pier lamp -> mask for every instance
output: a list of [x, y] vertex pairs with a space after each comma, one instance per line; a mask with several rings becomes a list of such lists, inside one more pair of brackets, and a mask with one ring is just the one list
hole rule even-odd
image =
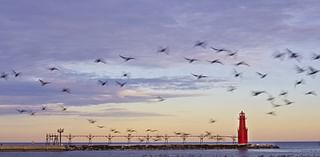
[[64, 129], [63, 128], [59, 128], [57, 131], [59, 134], [59, 139], [60, 137], [59, 141], [59, 145], [61, 145], [61, 142], [62, 134], [64, 131]]

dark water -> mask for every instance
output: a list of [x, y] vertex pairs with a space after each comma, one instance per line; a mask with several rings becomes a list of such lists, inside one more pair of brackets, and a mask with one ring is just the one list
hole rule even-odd
[[138, 151], [134, 150], [120, 151], [84, 151], [62, 152], [0, 152], [0, 157], [224, 157], [226, 156], [231, 157], [231, 156], [235, 157], [239, 156], [244, 157], [256, 157], [260, 156], [269, 157], [280, 157], [284, 156], [291, 157], [320, 157], [320, 142], [271, 142], [269, 143], [278, 145], [281, 149], [273, 149], [239, 150], [158, 150]]

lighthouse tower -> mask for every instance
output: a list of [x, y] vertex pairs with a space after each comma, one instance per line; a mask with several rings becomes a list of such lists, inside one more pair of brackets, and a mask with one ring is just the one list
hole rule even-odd
[[246, 122], [245, 114], [242, 110], [241, 113], [239, 115], [239, 122], [238, 137], [238, 144], [247, 144], [248, 142], [248, 128], [247, 130], [246, 125], [245, 121]]

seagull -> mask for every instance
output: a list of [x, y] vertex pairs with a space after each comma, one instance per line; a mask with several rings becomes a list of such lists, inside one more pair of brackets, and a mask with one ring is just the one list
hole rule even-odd
[[298, 74], [305, 72], [305, 69], [302, 68], [297, 65], [296, 64], [295, 69]]
[[237, 63], [236, 62], [235, 66], [241, 66], [239, 65], [249, 66], [247, 67], [251, 66], [247, 63], [243, 61], [241, 61]]
[[274, 53], [273, 56], [276, 60], [277, 59], [283, 60], [286, 54], [287, 53], [282, 53], [277, 51], [277, 52]]
[[227, 56], [232, 57], [237, 55], [238, 51], [233, 51], [235, 52], [229, 52], [227, 55]]
[[100, 58], [97, 59], [93, 62], [97, 63], [101, 63], [106, 64], [106, 61], [104, 59]]
[[265, 78], [268, 74], [266, 73], [255, 72], [260, 76], [261, 79]]
[[198, 80], [204, 78], [209, 77], [205, 75], [203, 75], [191, 74], [198, 79]]
[[174, 132], [175, 135], [181, 135], [183, 133], [179, 132]]
[[276, 98], [274, 97], [273, 96], [269, 94], [268, 99], [267, 97], [267, 101], [271, 101], [271, 102]]
[[209, 47], [214, 50], [218, 53], [221, 52], [225, 52], [223, 51], [227, 52], [231, 52], [231, 51], [223, 48], [219, 48]]
[[71, 90], [68, 88], [64, 88], [60, 91], [70, 94], [71, 94]]
[[317, 54], [313, 53], [312, 60], [319, 60], [320, 58], [320, 54]]
[[294, 52], [287, 48], [286, 50], [289, 56], [288, 57], [292, 59], [295, 59], [300, 62], [301, 58], [301, 56], [297, 53]]
[[44, 81], [40, 79], [38, 80], [41, 84], [41, 86], [44, 86], [51, 83], [51, 82]]
[[109, 81], [106, 81], [98, 80], [98, 82], [101, 86], [105, 86], [108, 82]]
[[237, 77], [235, 78], [240, 77], [242, 76], [242, 72], [237, 72], [234, 68], [234, 77]]
[[253, 96], [257, 96], [264, 93], [268, 93], [265, 91], [252, 91], [251, 94]]
[[167, 55], [169, 55], [169, 47], [160, 47], [157, 52], [159, 53], [163, 53]]
[[320, 71], [310, 66], [308, 67], [309, 73], [308, 71], [307, 75], [313, 75], [319, 72]]
[[287, 96], [288, 94], [288, 92], [286, 91], [281, 91], [279, 95], [280, 96]]
[[272, 112], [267, 112], [266, 114], [274, 116], [276, 115], [275, 111], [270, 111]]
[[158, 96], [155, 98], [159, 101], [157, 102], [161, 102], [165, 100], [163, 97], [159, 96]]
[[208, 61], [208, 62], [212, 64], [216, 63], [219, 64], [223, 65], [223, 63], [218, 59], [214, 59], [216, 60]]
[[27, 112], [27, 110], [23, 109], [16, 109], [16, 111], [17, 111], [21, 114], [25, 112]]
[[48, 70], [53, 71], [58, 71], [60, 70], [56, 67], [51, 67], [49, 68], [48, 69]]
[[136, 58], [131, 57], [127, 57], [120, 55], [119, 55], [125, 62], [136, 59]]
[[130, 73], [125, 72], [122, 74], [122, 78], [123, 77], [129, 78], [130, 77]]
[[62, 111], [66, 111], [67, 109], [65, 106], [61, 105], [60, 106], [62, 109]]
[[31, 111], [30, 112], [30, 116], [34, 116], [36, 113], [37, 112]]
[[271, 103], [273, 106], [275, 108], [283, 106], [284, 105], [274, 104], [272, 101]]
[[205, 135], [204, 136], [206, 137], [211, 135], [211, 132], [207, 131], [205, 131]]
[[98, 128], [104, 128], [104, 126], [102, 125], [97, 125]]
[[314, 91], [309, 91], [304, 94], [306, 95], [312, 95], [317, 96], [316, 92]]
[[214, 123], [217, 121], [211, 118], [209, 121], [209, 123], [213, 124]]
[[235, 86], [229, 86], [227, 89], [228, 92], [231, 92], [237, 89], [236, 88]]
[[290, 105], [294, 103], [294, 102], [291, 101], [287, 99], [282, 100], [285, 102], [285, 105]]
[[21, 72], [17, 72], [14, 70], [12, 70], [13, 75], [16, 77], [17, 77], [21, 76]]
[[44, 104], [41, 108], [42, 111], [45, 111], [47, 108], [46, 104], [45, 106]]
[[121, 88], [125, 86], [127, 83], [128, 82], [122, 82], [116, 81], [116, 82]]
[[91, 119], [87, 119], [89, 123], [93, 124], [96, 123], [96, 120]]
[[184, 59], [188, 61], [190, 63], [192, 63], [196, 61], [200, 61], [197, 59], [184, 57]]
[[0, 76], [0, 78], [7, 80], [8, 78], [8, 74], [3, 72], [2, 72]]
[[205, 41], [196, 41], [193, 47], [199, 47], [206, 48], [207, 42]]
[[305, 84], [305, 81], [303, 79], [295, 81], [295, 86], [294, 84], [295, 88], [297, 85]]

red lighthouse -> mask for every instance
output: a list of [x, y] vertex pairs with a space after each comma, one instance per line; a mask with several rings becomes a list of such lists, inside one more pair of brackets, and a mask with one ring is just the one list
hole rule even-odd
[[246, 125], [245, 121], [246, 122], [245, 114], [242, 110], [241, 113], [239, 115], [239, 122], [238, 137], [238, 144], [247, 144], [248, 142], [248, 128], [247, 130]]

